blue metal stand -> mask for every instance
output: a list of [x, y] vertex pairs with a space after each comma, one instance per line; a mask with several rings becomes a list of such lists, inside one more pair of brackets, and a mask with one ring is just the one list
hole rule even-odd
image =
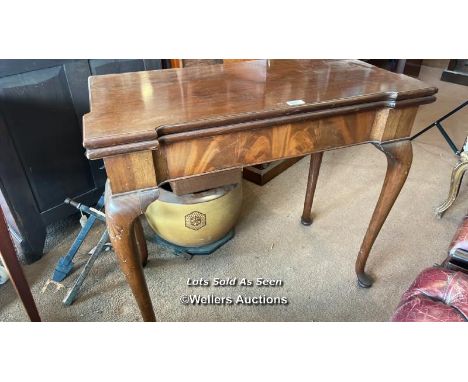
[[71, 305], [76, 298], [83, 283], [90, 271], [93, 265], [97, 258], [100, 254], [109, 244], [109, 237], [107, 228], [102, 235], [97, 245], [90, 256], [82, 271], [68, 292], [63, 301], [64, 305]]
[[[96, 220], [97, 219], [102, 220], [96, 215], [91, 213], [88, 218], [86, 224], [82, 228], [79, 233], [72, 245], [66, 256], [60, 258], [53, 273], [52, 280], [56, 282], [60, 282], [64, 280], [70, 273], [73, 268], [73, 259], [92, 227]], [[89, 208], [85, 206], [67, 199], [65, 202], [74, 206], [82, 211], [88, 212]], [[96, 210], [101, 210], [104, 205], [104, 195], [102, 195], [99, 200], [96, 206]], [[105, 217], [103, 220], [105, 223]]]

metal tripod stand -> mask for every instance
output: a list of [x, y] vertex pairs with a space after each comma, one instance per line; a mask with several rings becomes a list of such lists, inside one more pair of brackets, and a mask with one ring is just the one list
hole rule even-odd
[[468, 100], [463, 103], [410, 138], [410, 140], [413, 140], [434, 127], [437, 127], [439, 131], [442, 135], [454, 153], [459, 157], [459, 161], [452, 171], [451, 181], [450, 185], [449, 194], [445, 201], [435, 209], [436, 216], [440, 218], [443, 214], [454, 202], [459, 192], [464, 173], [468, 168], [468, 136], [462, 148], [458, 149], [443, 127], [442, 122], [468, 105]]
[[[65, 279], [70, 273], [73, 267], [73, 260], [83, 242], [97, 219], [105, 223], [105, 215], [101, 210], [104, 205], [104, 195], [102, 195], [99, 200], [95, 208], [90, 207], [67, 198], [64, 202], [78, 209], [81, 213], [85, 213], [89, 216], [72, 245], [66, 256], [60, 258], [53, 273], [52, 280], [55, 282], [59, 282]], [[64, 305], [71, 305], [76, 298], [82, 285], [98, 256], [105, 250], [110, 249], [109, 237], [107, 227], [102, 234], [98, 243], [90, 252], [90, 256], [83, 269], [66, 295], [63, 301]]]

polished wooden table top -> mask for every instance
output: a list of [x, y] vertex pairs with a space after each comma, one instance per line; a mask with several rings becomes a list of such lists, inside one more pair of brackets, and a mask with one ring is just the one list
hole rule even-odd
[[438, 90], [416, 79], [387, 71], [357, 60], [256, 60], [241, 63], [107, 75], [91, 77], [89, 81], [91, 112], [84, 117], [84, 145], [88, 150], [88, 157], [95, 158], [103, 156], [92, 150], [119, 145], [126, 145], [128, 151], [142, 149], [141, 143], [153, 140], [166, 135], [214, 127], [222, 121], [223, 125], [256, 120], [266, 120], [282, 116], [371, 103], [376, 107], [395, 106], [395, 103], [412, 100], [420, 104], [434, 101], [429, 97]]

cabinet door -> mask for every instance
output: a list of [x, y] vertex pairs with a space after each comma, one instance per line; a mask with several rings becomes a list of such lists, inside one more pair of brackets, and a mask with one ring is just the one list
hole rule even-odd
[[156, 69], [161, 68], [161, 60], [141, 60], [0, 60], [0, 190], [1, 194], [0, 203], [9, 210], [5, 213], [10, 217], [10, 227], [28, 261], [33, 261], [41, 256], [45, 237], [45, 225], [77, 212], [73, 208], [62, 203], [67, 196], [85, 203], [94, 204], [102, 192], [106, 177], [102, 161], [87, 161], [82, 143], [82, 116], [89, 111], [88, 80], [89, 75]]
[[63, 203], [64, 197], [77, 197], [95, 188], [94, 180], [81, 143], [81, 131], [79, 117], [76, 113], [69, 87], [65, 65], [60, 65], [0, 78], [0, 112], [6, 122], [7, 128], [36, 201], [39, 212], [43, 215], [46, 224], [53, 208]]

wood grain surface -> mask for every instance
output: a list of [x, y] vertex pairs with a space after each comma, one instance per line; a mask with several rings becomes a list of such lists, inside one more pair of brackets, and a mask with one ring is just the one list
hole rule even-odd
[[[89, 77], [91, 112], [84, 116], [84, 144], [89, 156], [95, 158], [99, 156], [92, 150], [120, 146], [120, 152], [140, 150], [143, 143], [171, 134], [261, 120], [265, 124], [271, 119], [309, 112], [329, 111], [355, 105], [372, 104], [375, 108], [396, 107], [404, 100], [417, 100], [415, 104], [432, 102], [437, 89], [415, 79], [403, 75], [392, 73], [357, 60], [256, 60], [251, 61], [205, 66]], [[299, 101], [300, 105], [291, 105], [287, 102]]]
[[295, 157], [321, 151], [372, 141], [375, 130], [381, 136], [382, 121], [376, 119], [376, 111], [368, 111], [342, 116], [338, 116], [312, 121], [306, 121], [276, 126], [203, 137], [196, 137], [164, 143], [160, 147], [166, 160], [168, 178], [171, 179], [202, 174], [229, 168], [249, 166], [280, 159]]

